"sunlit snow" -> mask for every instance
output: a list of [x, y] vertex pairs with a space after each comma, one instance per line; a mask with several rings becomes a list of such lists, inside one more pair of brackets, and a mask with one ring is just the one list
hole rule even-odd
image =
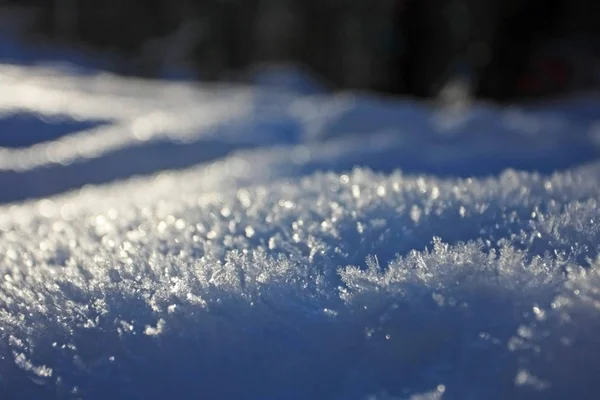
[[[0, 148], [0, 399], [156, 399], [179, 398], [234, 399], [597, 399], [596, 377], [600, 371], [600, 228], [600, 129], [600, 99], [590, 96], [504, 108], [477, 103], [465, 113], [407, 100], [381, 99], [371, 95], [302, 93], [273, 88], [218, 86], [133, 80], [106, 75], [75, 75], [51, 69], [0, 66], [0, 125], [2, 136], [38, 135], [37, 145]], [[33, 131], [10, 131], [16, 115], [40, 120]], [[67, 128], [52, 138], [45, 138], [45, 126]]]

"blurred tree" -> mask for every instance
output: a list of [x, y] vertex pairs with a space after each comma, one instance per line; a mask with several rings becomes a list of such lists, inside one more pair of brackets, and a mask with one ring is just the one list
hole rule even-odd
[[[192, 65], [201, 79], [230, 79], [257, 63], [289, 62], [305, 64], [337, 87], [362, 88], [425, 97], [435, 96], [446, 83], [458, 77], [471, 82], [479, 96], [501, 100], [530, 95], [545, 95], [591, 84], [598, 73], [593, 71], [600, 32], [597, 20], [600, 2], [591, 0], [309, 0], [0, 0], [7, 4], [35, 6], [41, 11], [37, 30], [47, 37], [84, 44], [92, 48], [112, 51], [128, 61], [119, 67], [119, 72], [156, 76], [169, 66]], [[580, 42], [581, 46], [563, 45], [570, 51], [559, 50], [556, 44], [560, 39], [564, 43]]]

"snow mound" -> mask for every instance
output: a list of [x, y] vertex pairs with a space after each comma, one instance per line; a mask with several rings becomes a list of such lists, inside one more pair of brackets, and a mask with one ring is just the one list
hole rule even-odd
[[224, 399], [280, 399], [595, 398], [595, 377], [600, 370], [598, 337], [600, 289], [599, 240], [600, 163], [549, 175], [510, 171], [488, 178], [451, 178], [379, 172], [358, 168], [349, 173], [324, 172], [302, 175], [300, 165], [311, 164], [310, 156], [289, 170], [264, 176], [263, 171], [278, 171], [288, 151], [272, 149], [258, 155], [262, 162], [250, 169], [251, 155], [235, 155], [211, 165], [74, 192], [67, 195], [0, 208], [0, 345], [1, 397], [9, 399], [51, 398], [186, 398], [196, 396]]
[[596, 399], [600, 344], [600, 210], [600, 109], [597, 95], [503, 108], [477, 102], [462, 110], [411, 101], [378, 98], [364, 94], [327, 94], [319, 83], [288, 67], [256, 70], [256, 87], [142, 81], [95, 73], [85, 75], [54, 69], [0, 65], [0, 188], [0, 316], [0, 399], [131, 399], [135, 398], [282, 399]]

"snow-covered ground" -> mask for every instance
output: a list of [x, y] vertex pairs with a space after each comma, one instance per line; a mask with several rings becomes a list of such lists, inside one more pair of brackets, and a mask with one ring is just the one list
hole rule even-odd
[[328, 94], [296, 71], [277, 70], [258, 74], [256, 87], [145, 81], [57, 68], [0, 64], [0, 357], [0, 399], [188, 399], [594, 399], [598, 397], [600, 305], [600, 97], [592, 95], [503, 108], [478, 102], [461, 109], [364, 94]]

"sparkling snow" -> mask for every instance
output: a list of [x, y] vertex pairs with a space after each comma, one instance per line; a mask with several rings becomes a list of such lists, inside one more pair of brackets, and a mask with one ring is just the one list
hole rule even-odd
[[[135, 399], [196, 398], [219, 399], [597, 399], [596, 377], [600, 371], [600, 208], [600, 100], [593, 96], [505, 108], [477, 103], [466, 113], [422, 103], [352, 94], [299, 93], [277, 89], [131, 80], [107, 75], [78, 75], [47, 68], [0, 65], [0, 183], [0, 399]], [[34, 135], [9, 147], [19, 135]]]

